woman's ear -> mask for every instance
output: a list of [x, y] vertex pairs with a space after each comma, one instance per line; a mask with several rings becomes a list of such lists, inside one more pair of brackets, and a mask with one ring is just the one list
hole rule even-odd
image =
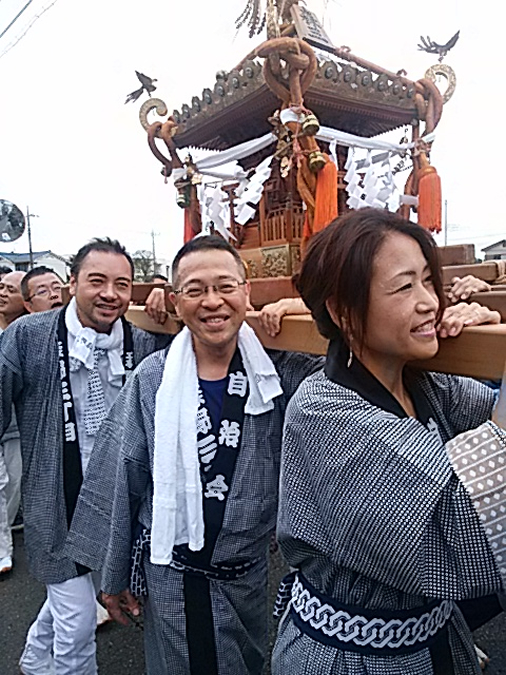
[[325, 304], [326, 308], [332, 320], [340, 330], [344, 333], [346, 333], [346, 322], [343, 318], [339, 316], [333, 303], [331, 299], [326, 299]]
[[328, 311], [331, 318], [334, 323], [340, 330], [347, 343], [350, 345], [353, 339], [347, 319], [339, 315], [331, 299], [327, 299], [325, 303], [327, 311]]

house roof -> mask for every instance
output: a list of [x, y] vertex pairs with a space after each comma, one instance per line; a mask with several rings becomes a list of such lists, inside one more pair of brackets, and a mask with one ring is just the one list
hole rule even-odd
[[[14, 263], [30, 263], [30, 253], [0, 252], [0, 256], [9, 260]], [[50, 256], [55, 258], [64, 262], [68, 265], [68, 262], [60, 255], [56, 254], [49, 250], [45, 251], [37, 252], [32, 252], [33, 260], [37, 260], [41, 258]]]
[[483, 251], [487, 251], [498, 248], [506, 248], [506, 240], [502, 240], [486, 247], [481, 248]]

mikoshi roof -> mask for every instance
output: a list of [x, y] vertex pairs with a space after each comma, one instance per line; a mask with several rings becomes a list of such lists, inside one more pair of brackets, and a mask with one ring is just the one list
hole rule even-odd
[[[385, 73], [379, 74], [353, 63], [316, 50], [319, 66], [313, 82], [305, 94], [305, 105], [317, 115], [321, 124], [360, 136], [371, 137], [410, 123], [417, 114], [415, 103], [415, 84], [404, 77]], [[179, 148], [191, 145], [217, 149], [223, 149], [258, 136], [271, 130], [268, 118], [279, 105], [279, 100], [266, 84], [260, 60], [247, 59], [229, 73], [219, 72], [214, 87], [203, 89], [201, 96], [194, 96], [190, 104], [183, 104], [179, 110], [174, 110], [173, 116], [178, 126], [173, 140]]]

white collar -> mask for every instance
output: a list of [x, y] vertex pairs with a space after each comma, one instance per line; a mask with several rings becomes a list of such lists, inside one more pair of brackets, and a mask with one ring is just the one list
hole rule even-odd
[[93, 329], [82, 325], [77, 314], [77, 307], [75, 298], [73, 298], [65, 311], [65, 322], [67, 330], [73, 338], [73, 344], [69, 345], [69, 357], [85, 366], [88, 370], [92, 370], [94, 366], [94, 354], [95, 348], [106, 350], [109, 363], [108, 378], [110, 382], [123, 377], [125, 371], [122, 363], [123, 341], [123, 327], [120, 319], [115, 321], [109, 334], [99, 333]]

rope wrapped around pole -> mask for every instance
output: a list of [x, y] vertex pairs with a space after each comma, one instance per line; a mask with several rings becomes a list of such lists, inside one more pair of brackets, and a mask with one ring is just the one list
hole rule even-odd
[[[301, 114], [311, 117], [318, 128], [318, 123], [312, 112], [304, 108], [304, 95], [314, 78], [318, 68], [318, 62], [313, 50], [307, 42], [293, 37], [276, 37], [265, 42], [255, 49], [251, 56], [264, 58], [263, 71], [265, 82], [282, 102], [282, 108], [289, 108], [295, 113], [296, 121], [288, 121], [285, 125], [293, 136], [293, 155], [297, 168], [297, 189], [306, 207], [306, 213], [303, 236], [302, 250], [313, 232], [315, 223], [315, 210], [322, 219], [333, 213], [328, 222], [317, 222], [317, 229], [321, 229], [337, 216], [337, 172], [325, 172], [325, 180], [320, 181], [319, 176], [323, 168], [331, 161], [327, 154], [322, 153], [314, 135], [315, 131], [303, 126], [300, 119]], [[278, 66], [282, 60], [288, 65], [288, 79], [283, 77], [283, 69]], [[335, 185], [330, 185], [329, 174], [335, 178]], [[336, 204], [327, 204], [328, 199]], [[320, 190], [316, 189], [320, 182]]]

